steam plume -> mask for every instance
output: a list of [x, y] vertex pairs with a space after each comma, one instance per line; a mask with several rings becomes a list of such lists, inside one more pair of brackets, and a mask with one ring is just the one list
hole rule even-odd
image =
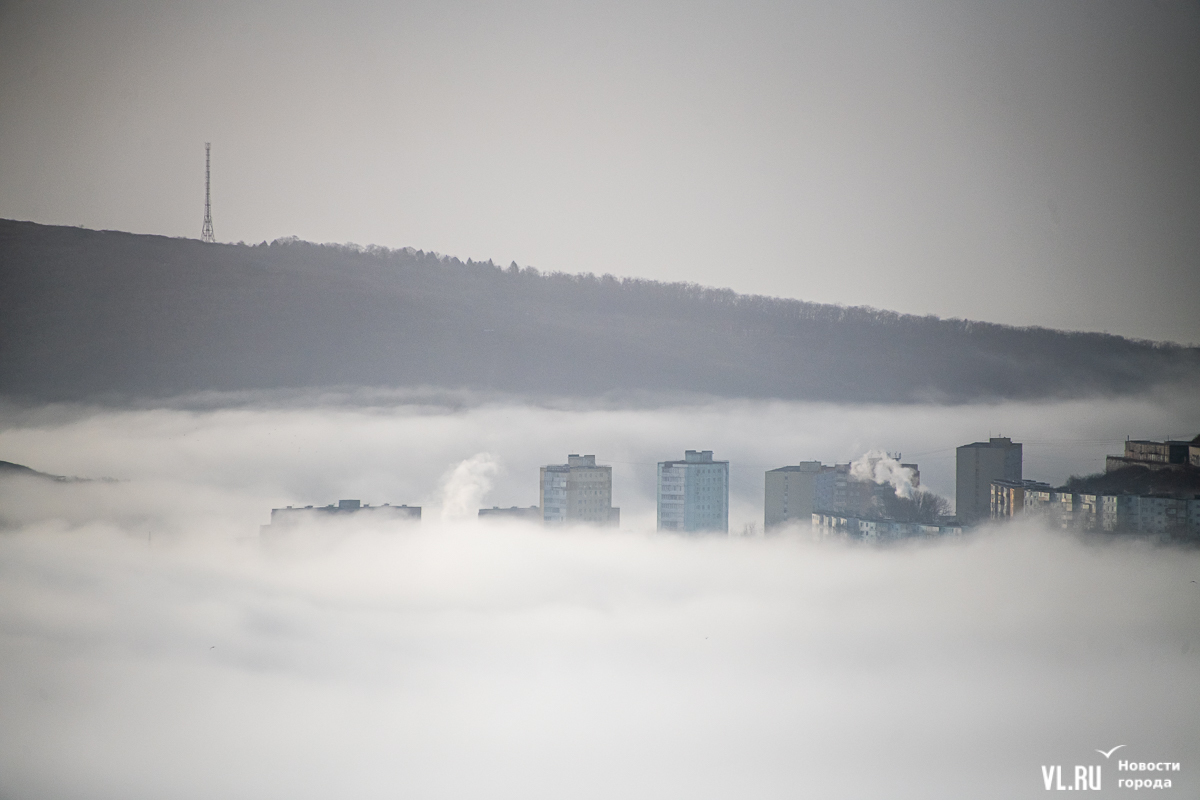
[[899, 497], [910, 498], [913, 494], [915, 487], [913, 482], [914, 472], [911, 468], [904, 467], [895, 459], [882, 450], [871, 450], [851, 463], [850, 476], [857, 480], [874, 482], [880, 484], [891, 484]]
[[490, 453], [481, 452], [459, 463], [443, 477], [442, 498], [442, 521], [464, 520], [474, 516], [487, 492], [493, 487], [491, 478], [498, 470], [498, 463]]

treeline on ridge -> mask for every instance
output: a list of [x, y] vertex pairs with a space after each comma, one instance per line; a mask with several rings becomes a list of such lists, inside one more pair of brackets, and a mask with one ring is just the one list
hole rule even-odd
[[625, 391], [706, 393], [720, 396], [859, 402], [963, 401], [1133, 394], [1170, 382], [1200, 378], [1200, 349], [1107, 335], [1024, 328], [748, 295], [686, 284], [556, 273], [459, 260], [421, 251], [311, 244], [292, 239], [254, 245], [208, 245], [192, 240], [0, 221], [0, 394], [37, 401], [168, 396], [194, 392], [342, 386], [437, 386], [576, 396]]

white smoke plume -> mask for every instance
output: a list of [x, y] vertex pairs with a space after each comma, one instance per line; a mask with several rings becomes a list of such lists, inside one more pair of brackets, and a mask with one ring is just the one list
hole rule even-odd
[[499, 464], [490, 453], [481, 452], [459, 463], [443, 476], [442, 487], [442, 521], [466, 520], [475, 517], [484, 497], [492, 488], [492, 477], [498, 472]]
[[911, 468], [903, 467], [900, 462], [881, 450], [871, 450], [851, 463], [850, 476], [856, 480], [892, 485], [899, 497], [910, 498], [916, 489], [914, 482], [915, 473]]

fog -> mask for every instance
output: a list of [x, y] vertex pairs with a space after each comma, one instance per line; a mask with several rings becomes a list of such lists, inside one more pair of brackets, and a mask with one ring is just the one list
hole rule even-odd
[[[955, 407], [843, 407], [774, 403], [522, 404], [502, 397], [343, 396], [190, 400], [159, 409], [8, 408], [0, 435], [0, 457], [55, 474], [116, 480], [61, 483], [34, 479], [0, 480], [0, 797], [118, 798], [305, 797], [1026, 797], [1042, 792], [1041, 765], [1103, 764], [1104, 792], [1116, 794], [1117, 766], [1093, 751], [1123, 744], [1128, 759], [1181, 762], [1176, 796], [1196, 791], [1200, 759], [1200, 552], [1133, 540], [1087, 540], [1031, 527], [986, 529], [960, 539], [877, 548], [814, 540], [798, 531], [779, 537], [681, 537], [654, 533], [654, 462], [699, 447], [731, 460], [731, 530], [761, 519], [763, 470], [804, 459], [845, 462], [878, 448], [920, 463], [922, 485], [953, 497], [953, 446], [1001, 432], [1026, 443], [1026, 475], [1051, 480], [1098, 469], [1123, 438], [1199, 429], [1196, 410], [1170, 400]], [[602, 531], [479, 523], [474, 506], [537, 503], [537, 465], [564, 462], [567, 452], [593, 453], [614, 467], [614, 504], [622, 507], [622, 529]], [[264, 541], [257, 533], [273, 506], [329, 503], [344, 497], [425, 506], [419, 526], [309, 528]]]
[[[575, 400], [527, 402], [512, 397], [431, 391], [295, 395], [215, 395], [179, 399], [173, 406], [140, 410], [53, 406], [24, 409], [9, 407], [0, 416], [0, 458], [56, 475], [117, 479], [120, 484], [76, 484], [81, 498], [54, 512], [76, 522], [94, 519], [98, 508], [110, 508], [124, 520], [134, 513], [168, 527], [190, 528], [202, 517], [228, 536], [254, 535], [273, 507], [330, 503], [342, 498], [425, 506], [427, 519], [440, 518], [449, 472], [459, 475], [451, 519], [470, 515], [473, 506], [536, 506], [539, 465], [565, 463], [568, 453], [590, 453], [613, 468], [613, 504], [622, 507], [622, 528], [651, 531], [655, 525], [656, 462], [681, 457], [685, 449], [712, 449], [716, 458], [730, 460], [730, 526], [736, 532], [749, 522], [762, 523], [764, 471], [803, 460], [848, 463], [875, 449], [901, 455], [903, 462], [919, 464], [921, 487], [953, 499], [955, 446], [1003, 434], [1024, 443], [1024, 477], [1060, 485], [1071, 475], [1103, 471], [1105, 454], [1121, 452], [1125, 437], [1158, 439], [1200, 433], [1200, 409], [1179, 394], [1112, 400], [984, 405], [853, 405], [663, 398], [587, 404]], [[32, 499], [28, 512], [9, 498], [2, 512], [15, 521], [43, 516]]]

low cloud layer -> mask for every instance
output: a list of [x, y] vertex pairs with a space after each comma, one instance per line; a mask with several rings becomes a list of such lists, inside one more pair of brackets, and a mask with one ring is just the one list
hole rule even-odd
[[[168, 521], [170, 526], [191, 525], [201, 516], [229, 535], [252, 535], [274, 507], [330, 503], [342, 498], [425, 506], [427, 518], [441, 515], [448, 471], [484, 452], [495, 461], [478, 500], [453, 495], [467, 505], [531, 506], [538, 502], [538, 466], [565, 462], [568, 453], [595, 453], [600, 463], [613, 465], [613, 504], [621, 508], [623, 529], [653, 530], [655, 523], [656, 462], [681, 457], [685, 449], [712, 449], [716, 458], [730, 460], [730, 529], [763, 522], [764, 471], [805, 460], [847, 463], [874, 449], [902, 454], [903, 462], [920, 464], [922, 488], [954, 498], [954, 448], [1002, 433], [1025, 443], [1025, 476], [1059, 485], [1071, 475], [1102, 471], [1105, 453], [1121, 452], [1124, 438], [1159, 438], [1200, 432], [1200, 410], [1183, 398], [958, 406], [851, 406], [773, 402], [726, 402], [649, 405], [535, 405], [499, 398], [465, 396], [417, 398], [376, 393], [357, 397], [290, 398], [286, 404], [245, 401], [237, 407], [166, 408], [130, 411], [59, 407], [21, 411], [0, 409], [0, 458], [54, 474], [117, 478], [127, 483], [109, 492], [92, 486], [78, 502], [55, 503], [56, 512], [82, 521], [110, 504], [122, 519], [136, 512]], [[0, 518], [37, 519], [42, 512], [19, 496], [0, 501]]]

